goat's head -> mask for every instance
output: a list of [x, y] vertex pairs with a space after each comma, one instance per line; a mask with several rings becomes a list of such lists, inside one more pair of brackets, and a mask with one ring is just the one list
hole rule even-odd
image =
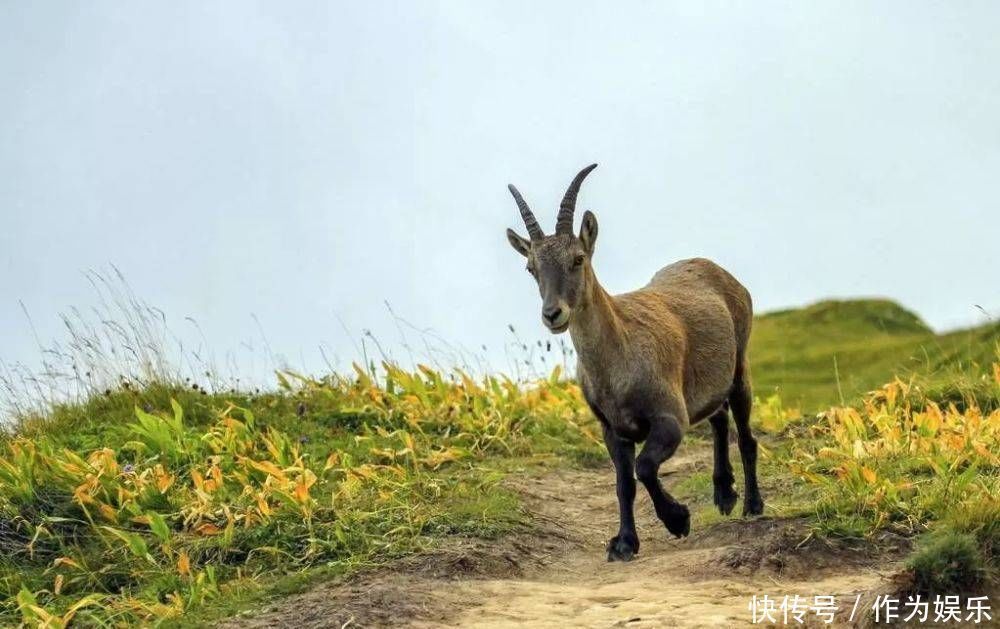
[[571, 183], [561, 203], [554, 234], [546, 236], [542, 231], [530, 208], [513, 184], [508, 187], [518, 206], [529, 234], [529, 239], [525, 239], [512, 230], [507, 228], [507, 237], [513, 248], [527, 258], [527, 269], [537, 281], [542, 301], [542, 321], [554, 333], [562, 333], [568, 328], [575, 309], [580, 307], [588, 284], [593, 278], [590, 262], [593, 252], [598, 230], [596, 217], [589, 211], [585, 212], [579, 236], [573, 235], [573, 218], [577, 196], [583, 180], [598, 164], [592, 164], [578, 173]]

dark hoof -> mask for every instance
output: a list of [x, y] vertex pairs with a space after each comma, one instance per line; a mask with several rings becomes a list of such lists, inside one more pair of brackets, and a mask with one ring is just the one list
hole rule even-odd
[[739, 494], [730, 486], [716, 486], [714, 492], [714, 503], [718, 508], [719, 512], [723, 515], [729, 515], [732, 511], [737, 501]]
[[625, 533], [621, 533], [609, 540], [607, 547], [608, 557], [608, 562], [617, 561], [628, 562], [639, 552], [639, 539], [633, 534]]
[[762, 515], [764, 510], [764, 503], [761, 497], [758, 495], [756, 496], [748, 496], [744, 501], [743, 517]]
[[670, 533], [679, 538], [688, 536], [690, 529], [690, 516], [688, 508], [683, 505], [677, 505], [675, 513], [670, 518], [665, 521], [665, 526]]

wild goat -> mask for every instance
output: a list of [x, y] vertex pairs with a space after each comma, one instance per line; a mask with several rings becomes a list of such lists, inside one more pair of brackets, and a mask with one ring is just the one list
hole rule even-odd
[[[556, 335], [568, 329], [578, 356], [577, 377], [587, 403], [602, 425], [604, 440], [616, 470], [620, 531], [607, 543], [608, 560], [629, 561], [640, 549], [633, 514], [636, 475], [648, 491], [659, 519], [674, 536], [687, 536], [690, 529], [689, 510], [665, 491], [657, 476], [661, 464], [675, 453], [688, 427], [708, 417], [714, 436], [714, 502], [722, 514], [729, 515], [738, 498], [728, 449], [729, 409], [735, 420], [745, 483], [744, 516], [762, 514], [763, 504], [756, 478], [757, 443], [749, 426], [752, 399], [747, 348], [753, 314], [750, 294], [732, 275], [703, 257], [680, 261], [661, 269], [644, 288], [612, 297], [599, 283], [591, 264], [599, 225], [590, 210], [584, 213], [579, 237], [573, 235], [573, 219], [577, 196], [584, 178], [598, 165], [592, 164], [575, 176], [561, 203], [554, 234], [546, 236], [519, 191], [509, 184], [531, 239], [526, 239], [509, 228], [506, 235], [514, 249], [527, 258], [527, 270], [536, 279], [542, 300], [542, 321]], [[636, 458], [635, 445], [643, 441], [642, 449]]]

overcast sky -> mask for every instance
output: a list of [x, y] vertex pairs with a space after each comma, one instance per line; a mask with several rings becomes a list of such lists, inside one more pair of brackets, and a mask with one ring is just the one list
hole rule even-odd
[[579, 167], [600, 162], [584, 186], [578, 208], [594, 210], [601, 226], [594, 266], [607, 289], [616, 293], [641, 286], [662, 265], [689, 256], [707, 256], [722, 264], [749, 287], [759, 312], [832, 297], [880, 295], [898, 300], [939, 329], [980, 323], [1000, 313], [997, 248], [1000, 225], [1000, 4], [993, 2], [614, 3], [610, 2], [8, 2], [0, 3], [0, 359], [31, 362], [38, 353], [19, 301], [26, 306], [43, 341], [63, 335], [57, 312], [96, 301], [84, 272], [118, 266], [141, 298], [163, 309], [173, 329], [188, 335], [192, 316], [219, 353], [245, 347], [265, 335], [273, 352], [318, 371], [320, 343], [342, 362], [357, 356], [348, 334], [370, 329], [397, 354], [399, 334], [385, 307], [459, 345], [487, 348], [499, 368], [510, 322], [527, 338], [543, 338], [537, 289], [503, 234], [508, 225], [524, 231], [505, 184], [516, 183], [549, 231], [562, 193]]

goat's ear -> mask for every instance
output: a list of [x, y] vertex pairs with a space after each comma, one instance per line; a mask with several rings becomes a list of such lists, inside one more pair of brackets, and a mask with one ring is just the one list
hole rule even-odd
[[580, 233], [580, 239], [589, 254], [593, 253], [598, 231], [598, 226], [596, 217], [592, 212], [586, 211], [583, 216]]
[[513, 248], [519, 253], [527, 258], [530, 248], [530, 242], [526, 239], [520, 236], [511, 229], [507, 228], [506, 232], [508, 240]]

